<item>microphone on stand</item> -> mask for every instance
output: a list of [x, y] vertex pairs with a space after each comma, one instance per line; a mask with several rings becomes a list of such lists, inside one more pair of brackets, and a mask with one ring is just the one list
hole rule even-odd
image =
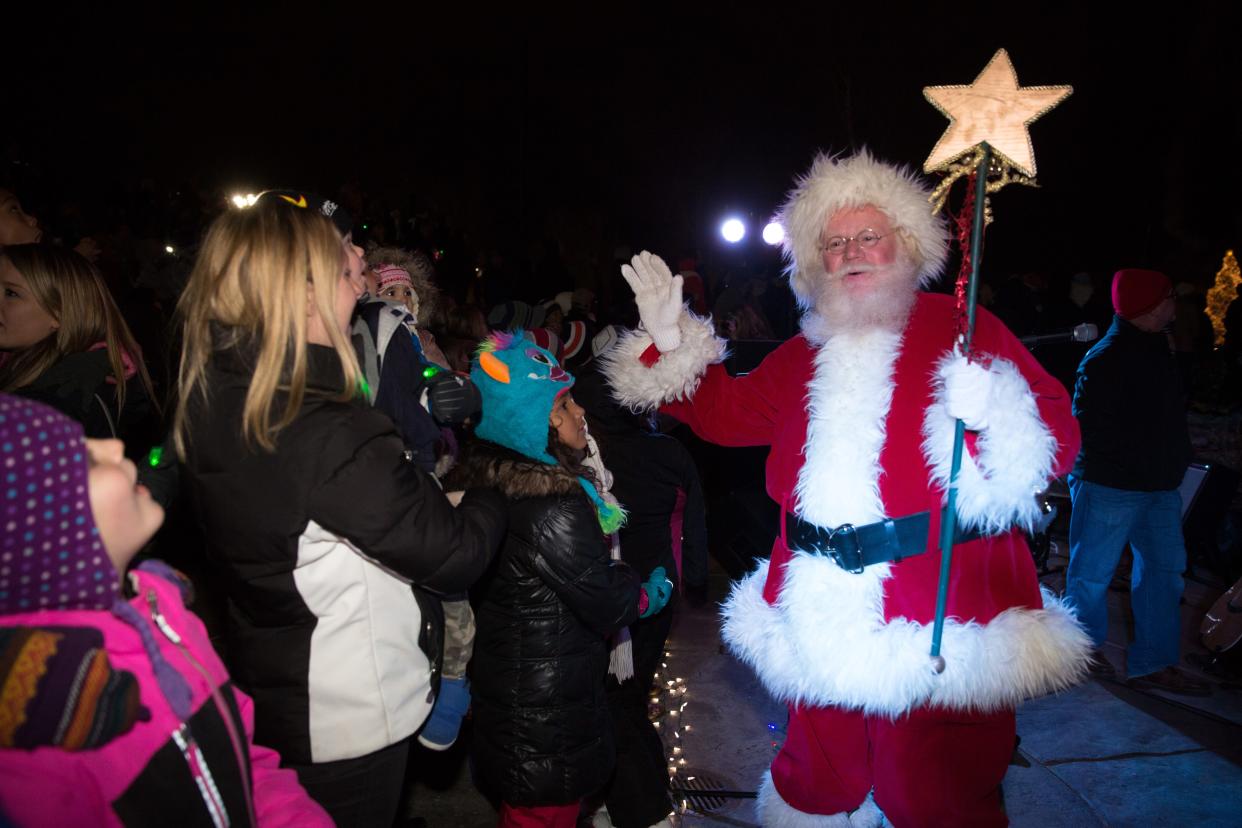
[[1098, 337], [1098, 327], [1092, 323], [1081, 323], [1070, 330], [1057, 333], [1019, 337], [1019, 341], [1025, 346], [1030, 348], [1043, 344], [1077, 342], [1084, 343], [1095, 341]]

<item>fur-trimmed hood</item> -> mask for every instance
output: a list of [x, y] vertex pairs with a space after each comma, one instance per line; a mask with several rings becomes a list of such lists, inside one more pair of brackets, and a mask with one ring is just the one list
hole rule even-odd
[[449, 491], [479, 487], [496, 489], [512, 500], [549, 496], [557, 496], [583, 491], [576, 475], [561, 466], [537, 462], [509, 449], [481, 439], [476, 439], [466, 447], [458, 463], [445, 479], [444, 486]]

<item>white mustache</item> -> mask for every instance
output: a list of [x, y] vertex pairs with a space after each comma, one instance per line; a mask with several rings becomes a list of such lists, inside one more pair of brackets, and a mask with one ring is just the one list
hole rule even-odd
[[855, 264], [844, 264], [834, 270], [827, 273], [829, 279], [840, 279], [850, 273], [862, 273], [883, 272], [889, 270], [891, 266], [882, 266], [866, 263], [857, 263]]

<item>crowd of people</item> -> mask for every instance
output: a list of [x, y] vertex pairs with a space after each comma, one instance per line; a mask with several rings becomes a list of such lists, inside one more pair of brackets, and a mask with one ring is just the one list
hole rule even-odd
[[[706, 590], [708, 497], [689, 450], [657, 427], [672, 418], [709, 444], [767, 447], [766, 492], [780, 509], [770, 559], [736, 583], [723, 611], [725, 642], [790, 709], [788, 736], [759, 790], [759, 816], [771, 826], [844, 818], [851, 824], [1005, 824], [998, 791], [1014, 741], [1014, 707], [1024, 699], [1071, 685], [1100, 664], [1100, 595], [1117, 561], [1108, 555], [1089, 570], [1076, 545], [1069, 591], [1088, 619], [1039, 586], [1023, 533], [1038, 519], [1033, 493], [1074, 467], [1075, 501], [1138, 478], [1102, 471], [1099, 416], [1112, 397], [1080, 379], [1074, 412], [1065, 385], [1020, 342], [1003, 317], [1039, 309], [1009, 283], [979, 315], [973, 357], [953, 351], [953, 299], [926, 291], [948, 257], [948, 232], [916, 178], [863, 152], [850, 158], [819, 157], [780, 212], [800, 331], [786, 339], [779, 291], [763, 278], [704, 279], [696, 262], [640, 253], [618, 268], [634, 298], [601, 310], [595, 291], [579, 286], [524, 298], [482, 266], [456, 281], [438, 268], [443, 251], [397, 221], [366, 226], [343, 202], [298, 190], [271, 190], [211, 217], [181, 271], [151, 293], [148, 310], [175, 302], [167, 328], [121, 311], [92, 238], [51, 240], [10, 189], [0, 189], [0, 453], [5, 478], [0, 603], [6, 718], [0, 721], [0, 824], [393, 825], [413, 750], [447, 751], [470, 714], [474, 779], [507, 826], [665, 826], [671, 810], [663, 748], [646, 705], [676, 607]], [[1159, 273], [1103, 302], [1089, 276], [1071, 279], [1068, 305], [1034, 327], [1094, 322], [1159, 354], [1177, 293]], [[943, 501], [956, 421], [969, 435], [957, 504], [954, 575], [941, 667], [928, 668]], [[1177, 646], [1142, 629], [1130, 675], [1195, 690], [1174, 668]], [[723, 369], [729, 340], [769, 340], [774, 349], [754, 370], [732, 377]], [[1162, 605], [1175, 601], [1185, 550], [1160, 564]], [[1189, 457], [1181, 445], [1153, 484], [1163, 501]], [[1172, 358], [1161, 361], [1160, 399], [1179, 382]], [[937, 760], [950, 744], [967, 763]]]
[[[207, 228], [176, 305], [177, 374], [163, 403], [103, 276], [84, 254], [42, 240], [40, 226], [7, 191], [0, 268], [6, 294], [0, 305], [0, 417], [7, 473], [0, 612], [18, 660], [5, 662], [6, 678], [30, 682], [16, 731], [5, 734], [0, 811], [16, 824], [126, 824], [133, 821], [389, 826], [397, 814], [412, 744], [445, 751], [472, 710], [478, 786], [498, 803], [503, 824], [574, 824], [588, 794], [616, 801], [617, 825], [656, 825], [671, 812], [661, 746], [644, 712], [674, 593], [687, 581], [701, 593], [706, 577], [702, 498], [693, 464], [665, 448], [651, 421], [625, 414], [591, 377], [594, 353], [616, 336], [594, 319], [589, 291], [543, 303], [502, 302], [493, 331], [479, 310], [444, 310], [429, 257], [419, 251], [353, 244], [354, 218], [338, 203], [299, 191], [278, 190], [221, 213]], [[153, 559], [189, 535], [211, 576], [195, 585], [219, 599], [211, 636], [181, 599], [191, 580]], [[151, 546], [167, 509], [182, 512], [192, 529]], [[618, 741], [645, 772], [614, 774]], [[589, 413], [573, 399], [572, 363], [589, 391]], [[586, 428], [598, 416], [608, 459]], [[613, 492], [614, 480], [636, 496], [628, 510]], [[88, 687], [65, 682], [74, 670], [91, 671]]]

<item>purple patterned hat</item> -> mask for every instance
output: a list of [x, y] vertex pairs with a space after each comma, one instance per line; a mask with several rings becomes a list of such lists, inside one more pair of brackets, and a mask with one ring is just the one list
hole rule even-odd
[[119, 595], [119, 577], [103, 546], [90, 509], [88, 490], [88, 466], [82, 425], [46, 406], [10, 395], [0, 394], [0, 615], [59, 609], [110, 609]]

